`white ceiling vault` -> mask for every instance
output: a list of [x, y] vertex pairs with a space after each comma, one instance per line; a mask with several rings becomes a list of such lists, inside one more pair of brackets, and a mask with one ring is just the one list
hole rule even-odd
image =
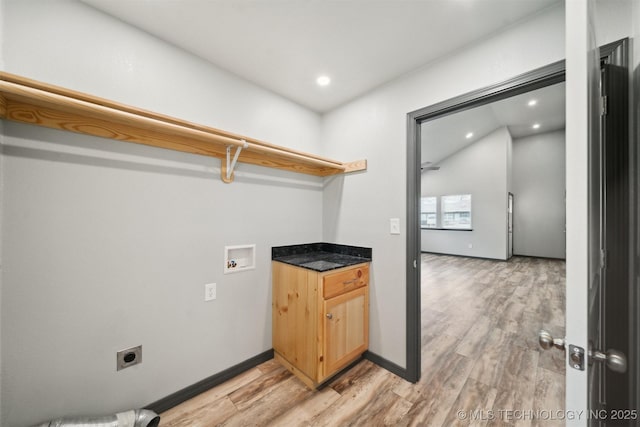
[[498, 101], [428, 121], [421, 124], [422, 163], [429, 162], [432, 167], [438, 166], [441, 162], [457, 152], [478, 141], [497, 129], [506, 126], [513, 139], [521, 138], [542, 133], [560, 130], [565, 128], [565, 83], [563, 82]]
[[[372, 89], [426, 64], [441, 56], [464, 47], [551, 7], [560, 7], [562, 0], [82, 0], [83, 2], [207, 60], [217, 66], [319, 113], [327, 112]], [[331, 77], [331, 85], [319, 88], [315, 79], [322, 74]]]

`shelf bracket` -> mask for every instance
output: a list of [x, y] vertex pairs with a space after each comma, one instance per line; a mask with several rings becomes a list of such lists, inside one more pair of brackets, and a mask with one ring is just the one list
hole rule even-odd
[[233, 175], [234, 169], [236, 165], [240, 154], [243, 148], [248, 148], [249, 144], [243, 139], [242, 141], [241, 139], [242, 145], [237, 147], [234, 155], [231, 159], [231, 153], [232, 147], [231, 145], [227, 146], [226, 151], [226, 167], [223, 166], [221, 171], [222, 179], [225, 183], [229, 183], [233, 182]]

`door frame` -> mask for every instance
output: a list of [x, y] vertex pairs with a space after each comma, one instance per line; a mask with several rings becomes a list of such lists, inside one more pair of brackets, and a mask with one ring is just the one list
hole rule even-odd
[[500, 83], [467, 93], [445, 101], [407, 113], [407, 206], [406, 215], [407, 232], [406, 305], [407, 321], [406, 352], [406, 380], [414, 382], [419, 381], [421, 368], [421, 295], [420, 276], [421, 232], [419, 220], [419, 210], [421, 183], [420, 167], [421, 159], [421, 123], [451, 114], [459, 112], [565, 81], [565, 61], [562, 60], [515, 77]]
[[[406, 362], [405, 379], [414, 383], [420, 379], [421, 367], [421, 306], [420, 259], [421, 251], [420, 204], [421, 176], [420, 172], [421, 156], [421, 123], [451, 114], [469, 109], [565, 81], [566, 75], [566, 61], [562, 60], [495, 84], [407, 113], [407, 195], [406, 216], [407, 232], [406, 251], [407, 255], [406, 270]], [[626, 38], [600, 47], [600, 55], [603, 60], [610, 57], [620, 45], [629, 44]]]
[[[625, 39], [607, 46], [607, 55], [603, 55], [604, 46], [600, 51], [602, 71], [608, 74], [608, 78], [603, 77], [601, 84], [602, 95], [606, 100], [606, 112], [601, 117], [601, 134], [605, 142], [603, 146], [603, 172], [605, 177], [604, 198], [605, 240], [604, 301], [604, 322], [601, 348], [619, 350], [628, 357], [628, 374], [623, 376], [604, 370], [605, 383], [604, 388], [608, 408], [636, 409], [637, 384], [633, 380], [637, 373], [636, 359], [637, 329], [629, 302], [633, 300], [635, 288], [632, 284], [634, 273], [633, 266], [635, 260], [632, 230], [637, 229], [636, 221], [633, 209], [633, 199], [635, 192], [632, 175], [637, 165], [632, 154], [635, 146], [630, 138], [629, 93], [629, 39]], [[623, 141], [618, 146], [614, 141]], [[612, 129], [616, 135], [612, 135]]]
[[514, 226], [514, 194], [509, 191], [507, 197], [507, 260], [511, 259], [514, 255], [514, 238], [513, 234]]

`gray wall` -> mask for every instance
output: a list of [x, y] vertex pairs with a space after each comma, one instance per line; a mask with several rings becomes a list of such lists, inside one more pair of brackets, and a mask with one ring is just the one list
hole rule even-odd
[[[2, 426], [21, 427], [62, 415], [101, 414], [138, 407], [168, 395], [271, 348], [270, 246], [322, 240], [322, 179], [241, 164], [232, 185], [220, 182], [220, 160], [7, 122], [4, 126], [2, 169], [5, 202], [2, 220], [1, 385]], [[230, 75], [197, 58], [75, 1], [5, 1], [6, 17], [2, 30], [5, 41], [3, 52], [7, 71], [303, 150], [320, 153], [318, 115]], [[224, 245], [257, 243], [257, 269], [223, 276]], [[116, 350], [143, 345], [143, 364], [116, 373]], [[204, 283], [217, 282], [217, 300], [204, 303]]]
[[514, 216], [514, 254], [553, 258], [565, 258], [565, 167], [565, 132], [562, 130], [514, 140], [513, 146]]
[[509, 163], [508, 156], [510, 152], [511, 136], [506, 128], [500, 128], [439, 163], [440, 169], [423, 172], [421, 186], [423, 196], [439, 196], [457, 194], [472, 194], [472, 231], [421, 229], [421, 249], [425, 252], [471, 256], [506, 260], [507, 229], [505, 226], [507, 219], [506, 209], [507, 201]]

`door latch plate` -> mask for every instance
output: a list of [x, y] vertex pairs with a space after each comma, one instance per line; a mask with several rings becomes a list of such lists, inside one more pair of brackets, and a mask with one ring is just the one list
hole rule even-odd
[[585, 368], [585, 350], [579, 346], [569, 345], [569, 359], [568, 363], [572, 368], [583, 371]]

